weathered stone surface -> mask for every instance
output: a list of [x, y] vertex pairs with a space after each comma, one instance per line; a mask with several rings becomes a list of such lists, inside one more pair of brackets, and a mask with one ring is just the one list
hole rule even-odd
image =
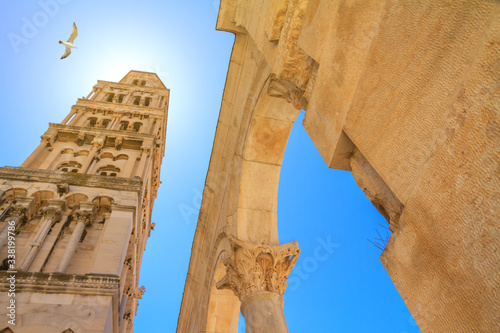
[[217, 28], [235, 33], [235, 41], [190, 264], [179, 321], [178, 332], [203, 331], [217, 314], [212, 306], [219, 296], [214, 292], [214, 276], [226, 251], [219, 236], [226, 234], [257, 243], [277, 244], [276, 196], [280, 165], [290, 126], [297, 115], [292, 109], [305, 108], [304, 126], [328, 166], [352, 171], [357, 182], [389, 222], [393, 233], [381, 259], [420, 328], [427, 332], [445, 332], [498, 331], [500, 320], [499, 284], [500, 212], [499, 197], [500, 97], [498, 93], [499, 75], [500, 3], [486, 0], [436, 1], [378, 1], [344, 0], [340, 1], [282, 0], [221, 1]]

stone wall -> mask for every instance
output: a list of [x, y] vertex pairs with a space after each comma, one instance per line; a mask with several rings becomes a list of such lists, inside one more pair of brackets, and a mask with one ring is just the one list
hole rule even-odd
[[[500, 329], [499, 272], [500, 246], [498, 190], [499, 150], [500, 3], [492, 1], [387, 1], [229, 0], [221, 2], [217, 28], [236, 35], [189, 269], [177, 332], [205, 331], [207, 320], [212, 324], [210, 332], [216, 331], [209, 308], [218, 296], [210, 297], [222, 252], [219, 239], [224, 233], [254, 242], [277, 243], [276, 199], [282, 153], [292, 124], [301, 108], [306, 110], [304, 126], [329, 167], [349, 170], [380, 212], [389, 220], [393, 233], [381, 259], [394, 283], [420, 328], [425, 332], [447, 332], [496, 331]], [[272, 120], [261, 124], [263, 115]]]

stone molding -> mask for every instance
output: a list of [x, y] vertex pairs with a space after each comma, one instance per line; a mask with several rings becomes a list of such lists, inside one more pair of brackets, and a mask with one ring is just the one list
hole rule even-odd
[[282, 245], [275, 246], [262, 244], [256, 244], [242, 241], [234, 237], [230, 236], [228, 238], [232, 251], [232, 255], [223, 261], [226, 268], [226, 274], [223, 279], [216, 284], [217, 289], [230, 289], [243, 302], [246, 298], [254, 293], [262, 291], [273, 292], [283, 297], [287, 284], [288, 276], [293, 268], [300, 254], [300, 250], [296, 241]]
[[38, 182], [58, 184], [64, 183], [70, 185], [103, 188], [115, 190], [122, 190], [140, 192], [143, 181], [137, 178], [109, 177], [96, 175], [82, 174], [76, 174], [54, 171], [50, 170], [32, 169], [20, 167], [0, 167], [0, 179], [11, 180], [15, 181]]
[[[120, 137], [130, 138], [131, 140], [138, 139], [148, 139], [155, 138], [155, 134], [149, 134], [145, 133], [135, 132], [120, 130], [114, 130], [108, 129], [83, 126], [65, 125], [53, 123], [49, 123], [49, 128], [52, 129], [65, 131], [72, 132], [77, 132], [81, 135], [90, 134], [95, 136], [102, 135], [110, 137]], [[84, 138], [82, 136], [82, 141]]]
[[[120, 285], [120, 280], [118, 276], [114, 275], [78, 275], [58, 273], [24, 272], [18, 271], [16, 274], [16, 291], [23, 292], [32, 292], [41, 293], [45, 292], [58, 293], [62, 293], [98, 295], [114, 295], [119, 291]], [[6, 292], [9, 288], [9, 282], [6, 278], [12, 274], [5, 271], [0, 271], [0, 292]]]

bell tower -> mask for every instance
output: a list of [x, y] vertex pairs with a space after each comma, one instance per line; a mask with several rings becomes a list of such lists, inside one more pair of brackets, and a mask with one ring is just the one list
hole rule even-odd
[[0, 291], [9, 293], [8, 299], [1, 301], [0, 331], [8, 328], [15, 332], [131, 332], [138, 302], [145, 289], [138, 285], [140, 267], [147, 240], [154, 225], [151, 221], [151, 215], [159, 184], [161, 162], [164, 154], [169, 95], [169, 91], [156, 74], [131, 70], [120, 82], [98, 81], [86, 98], [80, 98], [60, 124], [50, 123], [39, 145], [20, 167], [0, 167]]

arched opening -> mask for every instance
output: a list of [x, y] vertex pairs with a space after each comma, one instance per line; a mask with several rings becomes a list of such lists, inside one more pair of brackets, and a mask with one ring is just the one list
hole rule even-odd
[[141, 97], [139, 96], [135, 96], [133, 102], [134, 105], [139, 105], [140, 103]]
[[107, 98], [106, 96], [106, 101], [109, 102], [113, 102], [113, 100], [115, 96], [115, 94], [113, 93], [108, 93]]
[[11, 329], [8, 327], [5, 328], [0, 331], [0, 333], [13, 333], [12, 329]]
[[106, 165], [101, 167], [97, 170], [97, 174], [99, 175], [108, 176], [116, 176], [120, 173], [120, 169], [116, 167], [113, 165]]
[[133, 129], [135, 132], [139, 132], [142, 125], [142, 123], [140, 122], [135, 122], [133, 125]]
[[120, 94], [118, 97], [118, 102], [121, 103], [123, 102], [125, 95], [124, 94]]
[[127, 121], [121, 121], [120, 124], [120, 128], [118, 129], [123, 130], [127, 130], [129, 125], [129, 122]]
[[90, 199], [84, 194], [78, 193], [75, 193], [67, 195], [66, 200], [66, 206], [70, 208], [72, 208], [76, 205], [79, 206], [80, 204], [80, 202], [86, 202]]
[[51, 191], [46, 190], [42, 190], [34, 193], [31, 196], [35, 198], [35, 206], [37, 210], [43, 207], [44, 207], [48, 206], [48, 202], [55, 197], [55, 193]]
[[103, 119], [101, 123], [101, 125], [103, 128], [107, 128], [108, 124], [109, 125], [111, 121], [111, 119]]
[[80, 169], [82, 166], [81, 164], [75, 161], [66, 161], [68, 162], [63, 162], [55, 169], [58, 171], [74, 173], [77, 173]]
[[149, 106], [151, 102], [152, 99], [150, 97], [146, 97], [148, 98], [145, 98], [145, 103], [144, 104], [145, 106]]
[[97, 118], [95, 117], [92, 117], [88, 118], [88, 126], [91, 127], [95, 127], [97, 122]]
[[129, 159], [128, 155], [124, 154], [121, 154], [117, 156], [116, 159], [117, 160], [127, 160]]

